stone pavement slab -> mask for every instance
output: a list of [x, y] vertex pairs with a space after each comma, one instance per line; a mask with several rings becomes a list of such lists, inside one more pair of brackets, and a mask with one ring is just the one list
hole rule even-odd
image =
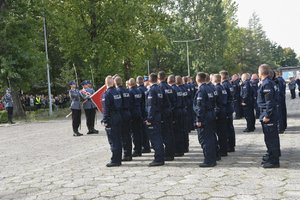
[[[190, 152], [183, 157], [177, 158], [171, 162], [166, 162], [165, 166], [149, 168], [147, 164], [153, 159], [153, 153], [145, 154], [141, 157], [136, 158], [131, 162], [124, 162], [121, 167], [113, 168], [106, 168], [105, 164], [110, 160], [110, 150], [104, 130], [98, 121], [97, 127], [100, 131], [100, 135], [85, 135], [81, 137], [72, 137], [71, 121], [66, 119], [32, 123], [19, 123], [15, 125], [0, 125], [0, 199], [100, 199], [234, 199], [300, 199], [300, 98], [293, 100], [287, 100], [288, 108], [288, 128], [284, 135], [280, 135], [282, 155], [281, 160], [281, 169], [264, 169], [260, 167], [261, 157], [265, 152], [262, 130], [257, 121], [255, 133], [242, 133], [246, 123], [243, 119], [234, 121], [237, 135], [237, 141], [236, 152], [232, 153], [227, 157], [222, 158], [216, 167], [204, 169], [197, 166], [204, 159], [195, 131], [190, 134]], [[86, 133], [85, 120], [83, 120], [81, 132]]]

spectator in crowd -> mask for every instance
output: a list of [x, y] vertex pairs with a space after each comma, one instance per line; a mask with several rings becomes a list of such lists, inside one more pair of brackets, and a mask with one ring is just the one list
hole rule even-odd
[[295, 99], [296, 97], [295, 88], [296, 90], [296, 82], [294, 77], [289, 77], [289, 82], [288, 86], [291, 94], [291, 99]]

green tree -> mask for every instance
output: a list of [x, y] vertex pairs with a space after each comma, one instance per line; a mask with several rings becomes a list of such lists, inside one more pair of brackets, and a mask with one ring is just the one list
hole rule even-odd
[[23, 115], [24, 113], [21, 107], [17, 92], [21, 90], [28, 91], [37, 84], [44, 84], [45, 82], [44, 76], [45, 70], [44, 56], [41, 50], [43, 40], [41, 32], [42, 22], [41, 17], [37, 15], [37, 8], [34, 2], [29, 0], [27, 1], [20, 1], [6, 0], [1, 2], [0, 7], [1, 11], [0, 14], [0, 84], [4, 87], [11, 87], [14, 92], [13, 97], [15, 101], [16, 111], [18, 115]]
[[281, 62], [280, 60], [279, 65], [283, 67], [292, 66], [298, 66], [299, 62], [298, 58], [297, 60], [297, 55], [293, 49], [289, 48], [284, 48], [282, 51], [283, 55], [282, 56]]

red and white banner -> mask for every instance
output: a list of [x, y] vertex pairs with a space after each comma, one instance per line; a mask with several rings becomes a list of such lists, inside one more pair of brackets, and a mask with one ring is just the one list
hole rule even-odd
[[96, 106], [99, 111], [102, 112], [103, 112], [102, 100], [102, 96], [105, 92], [107, 88], [106, 87], [105, 85], [104, 85], [93, 94], [90, 96], [92, 97], [90, 97], [93, 102]]

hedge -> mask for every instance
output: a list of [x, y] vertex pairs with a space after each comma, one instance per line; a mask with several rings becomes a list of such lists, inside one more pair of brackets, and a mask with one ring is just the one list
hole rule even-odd
[[3, 111], [0, 111], [0, 123], [7, 123], [7, 112], [5, 110], [1, 110]]

